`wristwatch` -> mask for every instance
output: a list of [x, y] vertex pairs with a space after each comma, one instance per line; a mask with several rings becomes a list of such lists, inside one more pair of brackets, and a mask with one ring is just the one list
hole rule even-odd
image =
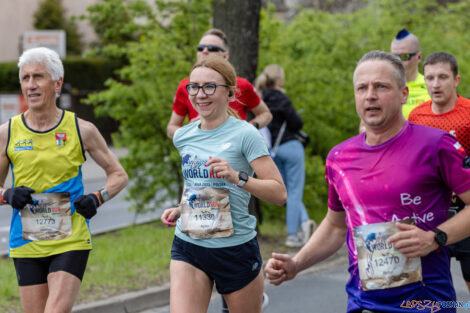
[[447, 239], [447, 234], [443, 231], [437, 228], [432, 230], [436, 233], [435, 234], [434, 239], [439, 246], [440, 247], [442, 247], [446, 245]]
[[110, 197], [107, 189], [106, 188], [102, 188], [99, 190], [100, 196], [101, 194], [101, 199], [103, 203], [107, 201]]
[[240, 188], [241, 188], [245, 185], [248, 180], [249, 177], [247, 173], [243, 171], [240, 171], [239, 174], [238, 179], [239, 177], [239, 182], [235, 185]]

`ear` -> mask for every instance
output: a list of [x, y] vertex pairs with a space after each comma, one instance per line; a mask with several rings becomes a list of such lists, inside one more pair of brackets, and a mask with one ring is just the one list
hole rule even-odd
[[405, 86], [407, 85], [403, 86], [401, 91], [402, 97], [401, 103], [402, 105], [406, 104], [409, 93], [409, 90], [407, 86]]
[[460, 75], [457, 75], [455, 78], [455, 88], [457, 89], [458, 86], [460, 82]]
[[58, 81], [55, 82], [55, 86], [56, 84], [55, 89], [56, 93], [60, 92], [63, 84], [63, 79], [61, 76]]

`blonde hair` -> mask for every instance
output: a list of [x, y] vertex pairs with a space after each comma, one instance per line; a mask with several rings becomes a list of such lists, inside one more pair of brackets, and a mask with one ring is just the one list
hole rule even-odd
[[277, 85], [276, 84], [280, 79], [284, 78], [284, 71], [282, 67], [278, 65], [274, 64], [271, 64], [266, 66], [260, 75], [256, 78], [255, 83], [255, 88], [259, 91], [263, 91], [261, 90], [269, 88], [273, 88]]
[[[191, 72], [197, 68], [201, 67], [205, 67], [213, 70], [220, 74], [224, 78], [225, 82], [229, 89], [232, 94], [236, 94], [238, 90], [237, 85], [237, 77], [236, 72], [233, 66], [225, 59], [219, 56], [209, 56], [201, 60], [194, 64], [191, 70]], [[240, 119], [238, 113], [231, 108], [232, 107], [227, 106], [227, 112], [229, 115]]]

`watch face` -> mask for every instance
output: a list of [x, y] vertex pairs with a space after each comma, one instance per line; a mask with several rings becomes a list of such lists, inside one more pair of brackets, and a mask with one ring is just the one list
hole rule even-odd
[[239, 179], [245, 181], [245, 183], [248, 179], [248, 174], [242, 171], [240, 171], [239, 174]]
[[101, 196], [103, 201], [105, 201], [109, 200], [109, 194], [107, 190], [108, 189], [101, 189], [100, 192]]
[[443, 246], [445, 245], [447, 240], [447, 236], [445, 232], [441, 231], [438, 231], [435, 235], [436, 242], [440, 245], [438, 246]]

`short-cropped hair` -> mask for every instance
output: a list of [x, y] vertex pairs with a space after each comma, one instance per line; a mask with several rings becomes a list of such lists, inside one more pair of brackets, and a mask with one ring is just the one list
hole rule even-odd
[[448, 53], [444, 52], [436, 52], [431, 54], [424, 60], [423, 65], [423, 70], [427, 65], [431, 65], [439, 63], [447, 63], [449, 64], [455, 78], [458, 74], [458, 65], [457, 61], [454, 56]]
[[23, 52], [19, 59], [18, 65], [20, 74], [20, 81], [21, 79], [21, 70], [24, 65], [30, 65], [38, 63], [44, 65], [46, 70], [49, 74], [53, 81], [58, 81], [61, 77], [64, 78], [64, 68], [61, 60], [58, 54], [54, 51], [48, 48], [42, 47], [35, 48], [29, 49]]
[[398, 87], [401, 88], [406, 85], [406, 73], [401, 61], [398, 57], [390, 53], [383, 51], [378, 50], [374, 50], [365, 54], [359, 61], [354, 72], [354, 80], [355, 82], [356, 72], [358, 67], [363, 63], [369, 61], [384, 61], [389, 63], [393, 66], [394, 70], [394, 74]]

